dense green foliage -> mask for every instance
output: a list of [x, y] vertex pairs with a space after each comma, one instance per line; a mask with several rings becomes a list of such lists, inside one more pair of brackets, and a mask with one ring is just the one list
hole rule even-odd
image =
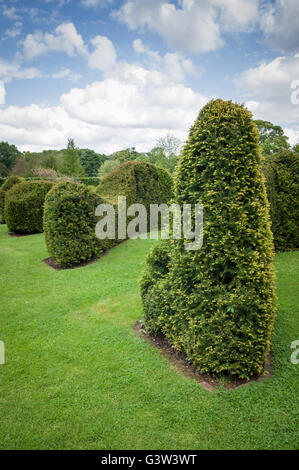
[[172, 179], [169, 173], [165, 170], [145, 162], [130, 161], [122, 164], [103, 178], [97, 188], [97, 192], [105, 199], [113, 204], [117, 203], [118, 196], [126, 196], [128, 206], [134, 203], [141, 203], [148, 209], [149, 205], [155, 203], [167, 203], [173, 195], [173, 186]]
[[161, 168], [163, 168], [173, 174], [177, 161], [178, 156], [173, 153], [166, 155], [164, 150], [160, 147], [155, 147], [150, 151], [145, 154], [142, 155], [137, 158], [137, 161], [141, 161], [148, 162], [157, 166]]
[[288, 137], [284, 135], [284, 132], [281, 126], [275, 125], [268, 121], [258, 120], [254, 120], [255, 123], [258, 129], [259, 133], [259, 142], [261, 146], [264, 155], [269, 155], [277, 152], [284, 149], [285, 150], [289, 149], [290, 146], [288, 142]]
[[104, 162], [105, 162], [107, 158], [105, 155], [99, 154], [92, 150], [88, 149], [79, 149], [78, 152], [80, 162], [84, 170], [84, 173], [86, 177], [96, 177], [98, 174], [99, 169]]
[[5, 220], [8, 227], [9, 231], [22, 234], [34, 233], [43, 231], [43, 208], [46, 195], [54, 184], [48, 181], [24, 181], [15, 185], [6, 193], [5, 200]]
[[298, 228], [299, 214], [299, 183], [298, 179], [299, 169], [299, 154], [285, 150], [266, 158], [264, 162], [263, 168], [266, 179], [266, 184], [268, 197], [270, 204], [271, 226], [273, 234], [275, 249], [281, 251], [299, 247], [299, 232]]
[[109, 160], [112, 161], [116, 161], [122, 163], [129, 161], [131, 161], [136, 160], [136, 159], [140, 154], [136, 151], [134, 147], [132, 148], [128, 148], [123, 150], [117, 151], [113, 153], [109, 156]]
[[98, 185], [100, 182], [100, 178], [98, 177], [79, 177], [78, 179], [80, 183], [90, 186], [98, 186]]
[[5, 191], [7, 191], [13, 187], [15, 185], [23, 181], [22, 180], [22, 179], [17, 176], [10, 176], [10, 177], [6, 179], [4, 183], [2, 184], [1, 189]]
[[0, 190], [0, 224], [4, 223], [5, 221], [4, 215], [5, 197], [5, 191], [1, 189]]
[[56, 184], [48, 194], [45, 202], [44, 219], [44, 227], [46, 243], [50, 256], [59, 264], [64, 267], [69, 267], [87, 261], [96, 256], [102, 251], [101, 245], [95, 235], [96, 218], [95, 213], [95, 208], [101, 201], [100, 197], [90, 190], [86, 185], [66, 182]]
[[113, 160], [107, 159], [101, 166], [98, 172], [98, 177], [101, 179], [112, 171], [116, 169], [121, 163], [119, 160]]
[[115, 248], [97, 262], [78, 269], [57, 272], [40, 261], [47, 256], [43, 233], [27, 237], [8, 237], [6, 226], [0, 226], [0, 279], [1, 315], [1, 338], [6, 344], [6, 364], [0, 366], [1, 434], [0, 449], [93, 449], [97, 450], [126, 449], [298, 449], [298, 393], [299, 385], [298, 364], [291, 364], [291, 342], [298, 337], [299, 307], [298, 272], [299, 252], [278, 253], [275, 258], [276, 286], [279, 303], [272, 346], [273, 362], [273, 376], [232, 390], [215, 389], [212, 393], [169, 363], [159, 350], [132, 332], [132, 326], [143, 315], [137, 282], [148, 251], [156, 242], [152, 240], [129, 240]]
[[149, 267], [141, 283], [146, 325], [151, 332], [161, 331], [177, 350], [182, 351], [190, 361], [194, 363], [200, 372], [215, 375], [228, 375], [246, 379], [261, 372], [269, 349], [274, 316], [273, 309], [273, 275], [272, 268], [273, 248], [265, 186], [261, 170], [261, 158], [258, 141], [258, 132], [249, 112], [244, 108], [229, 101], [216, 100], [209, 103], [203, 108], [190, 132], [188, 140], [181, 154], [175, 177], [175, 200], [179, 205], [201, 203], [204, 208], [203, 247], [196, 251], [187, 251], [184, 247], [185, 240], [171, 241], [168, 257], [160, 250], [149, 257]]
[[3, 142], [0, 142], [0, 176], [7, 176], [9, 172], [12, 168], [14, 165], [16, 161], [16, 159], [22, 155], [15, 145], [9, 144], [6, 142], [1, 141]]
[[4, 178], [2, 182], [2, 186], [0, 188], [0, 223], [4, 223], [5, 221], [5, 215], [4, 211], [5, 207], [5, 195], [7, 191], [15, 185], [21, 182], [21, 178], [15, 176], [11, 176], [7, 178]]
[[64, 175], [73, 176], [82, 176], [84, 175], [84, 171], [81, 165], [79, 157], [78, 150], [75, 146], [74, 141], [73, 139], [68, 139], [68, 143], [67, 148], [63, 153], [63, 158], [61, 166], [61, 171]]
[[0, 177], [0, 189], [1, 187], [4, 183], [6, 181], [7, 177]]

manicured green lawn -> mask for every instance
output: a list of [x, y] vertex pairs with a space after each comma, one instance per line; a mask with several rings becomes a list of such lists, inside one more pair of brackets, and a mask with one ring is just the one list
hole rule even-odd
[[0, 336], [6, 347], [6, 365], [0, 365], [0, 449], [248, 449], [289, 449], [298, 447], [298, 380], [299, 365], [290, 364], [291, 342], [299, 338], [298, 252], [283, 253], [276, 256], [278, 298], [280, 302], [273, 341], [274, 377], [230, 391], [219, 389], [211, 393], [170, 366], [160, 352], [135, 335], [131, 327], [142, 315], [138, 281], [148, 251], [155, 241], [149, 240], [130, 240], [116, 247], [98, 262], [79, 269], [60, 271], [53, 270], [40, 261], [47, 256], [43, 235], [12, 238], [8, 236], [6, 226], [0, 226], [0, 277], [1, 281]]

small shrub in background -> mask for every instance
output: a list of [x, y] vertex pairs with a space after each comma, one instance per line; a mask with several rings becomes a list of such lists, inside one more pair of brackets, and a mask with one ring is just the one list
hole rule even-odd
[[1, 189], [0, 190], [0, 224], [6, 223], [5, 222], [4, 214], [5, 196], [5, 191]]
[[15, 185], [22, 182], [22, 180], [20, 177], [16, 176], [11, 176], [7, 178], [3, 184], [0, 189], [5, 190], [3, 191], [7, 191], [10, 189]]
[[89, 260], [99, 255], [109, 244], [102, 243], [96, 238], [95, 231], [97, 220], [95, 213], [96, 206], [101, 203], [102, 199], [85, 185], [67, 182], [56, 184], [51, 190], [46, 197], [44, 213], [44, 227], [46, 244], [49, 253], [56, 263], [64, 267], [70, 267]]
[[268, 197], [270, 204], [271, 226], [273, 234], [275, 247], [276, 251], [280, 251], [297, 248], [299, 247], [299, 232], [298, 228], [299, 212], [299, 183], [298, 179], [299, 169], [299, 154], [288, 150], [283, 150], [264, 159], [263, 169], [266, 179], [266, 184]]
[[5, 193], [15, 185], [23, 181], [22, 180], [21, 178], [17, 176], [11, 176], [9, 177], [4, 179], [3, 183], [0, 189], [1, 190], [0, 199], [0, 223], [5, 223], [5, 210], [4, 212], [5, 206]]
[[[99, 195], [105, 200], [114, 205], [116, 212], [117, 210], [118, 196], [126, 196], [127, 208], [132, 204], [138, 203], [144, 205], [148, 213], [147, 229], [150, 230], [150, 204], [157, 204], [168, 203], [173, 196], [173, 181], [171, 175], [165, 170], [147, 162], [139, 161], [129, 161], [120, 165], [114, 170], [105, 176], [100, 182], [96, 190]], [[127, 225], [134, 217], [127, 216]]]
[[80, 180], [79, 181], [79, 182], [88, 186], [93, 186], [97, 187], [100, 182], [100, 178], [98, 177], [81, 177], [76, 179]]
[[45, 197], [53, 185], [53, 183], [49, 181], [24, 181], [16, 185], [6, 192], [5, 201], [5, 220], [8, 227], [9, 231], [17, 233], [29, 234], [43, 231], [43, 209]]
[[173, 197], [173, 183], [171, 175], [165, 170], [147, 162], [137, 161], [130, 161], [122, 164], [104, 177], [97, 188], [97, 193], [110, 202], [117, 204], [118, 196], [126, 196], [128, 206], [134, 203], [141, 203], [148, 209], [150, 204], [158, 203], [156, 204], [166, 203]]

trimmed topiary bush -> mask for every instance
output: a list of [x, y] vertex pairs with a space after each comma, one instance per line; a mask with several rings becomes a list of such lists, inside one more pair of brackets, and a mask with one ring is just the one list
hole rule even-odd
[[7, 191], [15, 185], [23, 181], [22, 180], [22, 179], [16, 176], [10, 176], [12, 177], [4, 178], [4, 179], [3, 183], [0, 189], [0, 223], [5, 223], [5, 215], [4, 211], [5, 205], [5, 195]]
[[96, 206], [103, 201], [96, 193], [91, 191], [86, 185], [67, 182], [65, 183], [59, 183], [53, 187], [46, 197], [44, 215], [44, 227], [46, 243], [49, 254], [53, 257], [56, 263], [64, 267], [70, 267], [88, 260], [99, 255], [107, 246], [98, 240], [95, 235], [95, 230], [97, 219], [95, 215]]
[[113, 204], [117, 203], [118, 196], [126, 196], [127, 200], [127, 206], [136, 203], [144, 204], [147, 209], [151, 203], [166, 203], [173, 197], [173, 183], [171, 175], [165, 170], [149, 163], [143, 162], [130, 161], [120, 165], [114, 170], [105, 176], [101, 181], [97, 188], [97, 192], [105, 199]]
[[1, 224], [5, 223], [4, 213], [5, 197], [5, 191], [1, 189], [0, 190], [0, 222]]
[[15, 185], [22, 182], [23, 181], [20, 177], [16, 176], [11, 176], [7, 178], [3, 184], [0, 189], [5, 190], [3, 191], [7, 191], [10, 189]]
[[299, 184], [298, 180], [299, 168], [299, 154], [285, 150], [273, 155], [266, 157], [263, 165], [263, 169], [266, 179], [266, 184], [268, 197], [270, 204], [271, 226], [273, 234], [275, 249], [278, 251], [297, 248], [299, 247], [299, 232], [298, 228], [299, 212]]
[[261, 372], [269, 349], [274, 318], [273, 295], [273, 247], [269, 216], [269, 210], [261, 164], [261, 157], [258, 141], [258, 132], [251, 115], [243, 106], [218, 99], [204, 106], [190, 132], [188, 140], [180, 156], [175, 178], [175, 201], [181, 205], [185, 203], [198, 203], [203, 205], [203, 247], [196, 251], [188, 251], [184, 249], [185, 240], [173, 240], [165, 247], [155, 248], [148, 260], [148, 266], [141, 283], [146, 326], [150, 332], [162, 332], [173, 346], [184, 353], [200, 372], [216, 376], [223, 375], [245, 379]]
[[5, 197], [5, 218], [9, 231], [17, 233], [29, 234], [30, 233], [43, 232], [43, 209], [45, 197], [53, 185], [53, 183], [48, 181], [24, 181], [18, 184], [17, 184], [7, 191]]

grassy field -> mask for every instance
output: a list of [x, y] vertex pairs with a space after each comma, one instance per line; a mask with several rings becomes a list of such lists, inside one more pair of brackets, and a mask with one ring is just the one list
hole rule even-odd
[[279, 306], [273, 343], [274, 375], [268, 379], [229, 391], [218, 389], [212, 392], [206, 391], [192, 379], [185, 377], [170, 365], [159, 351], [134, 334], [132, 326], [142, 315], [138, 281], [148, 251], [155, 241], [149, 240], [130, 240], [116, 247], [96, 263], [74, 270], [54, 271], [41, 261], [47, 256], [43, 235], [14, 238], [8, 236], [6, 226], [0, 227], [0, 275], [1, 281], [0, 338], [6, 345], [6, 365], [0, 365], [0, 449], [259, 449], [298, 449], [298, 380], [299, 365], [290, 364], [291, 342], [299, 338], [299, 293], [295, 270], [298, 266], [299, 252], [282, 253], [276, 256], [277, 288]]

